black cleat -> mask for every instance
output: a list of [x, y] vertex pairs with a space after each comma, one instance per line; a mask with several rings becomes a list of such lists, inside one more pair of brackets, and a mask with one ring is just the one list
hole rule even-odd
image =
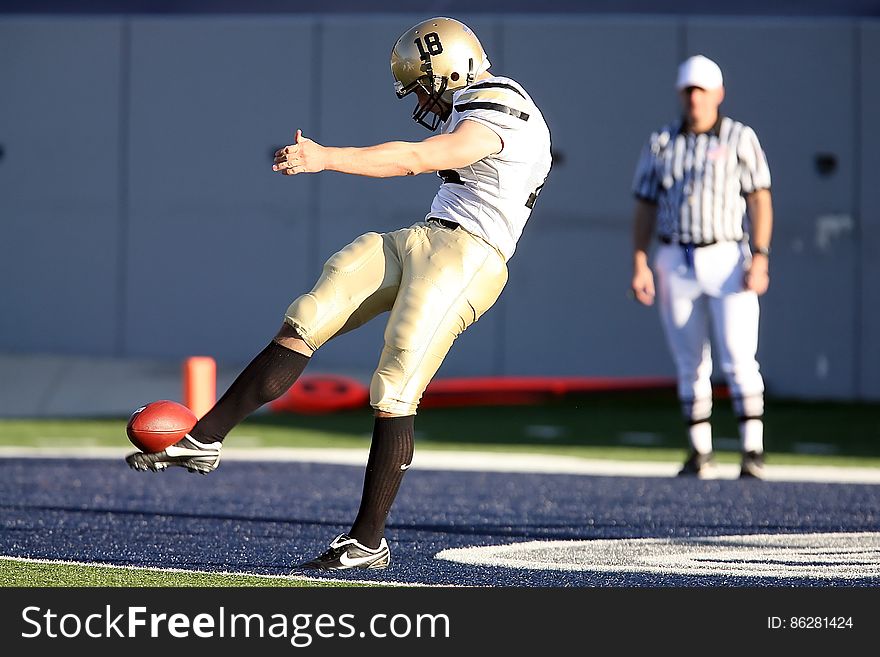
[[187, 434], [179, 441], [160, 452], [154, 453], [135, 452], [126, 456], [126, 461], [132, 469], [141, 470], [161, 471], [171, 466], [185, 467], [189, 472], [198, 472], [202, 474], [207, 474], [219, 467], [221, 442], [201, 443]]
[[742, 454], [740, 477], [742, 479], [764, 479], [764, 457], [763, 452], [749, 451]]
[[712, 452], [704, 454], [692, 451], [687, 459], [678, 473], [678, 477], [695, 477], [701, 479], [716, 479], [718, 475]]
[[319, 556], [295, 567], [293, 572], [305, 570], [313, 570], [328, 571], [361, 568], [359, 569], [384, 569], [390, 564], [390, 551], [386, 539], [383, 537], [378, 548], [373, 549], [365, 546], [346, 534], [340, 534], [330, 544], [329, 549]]

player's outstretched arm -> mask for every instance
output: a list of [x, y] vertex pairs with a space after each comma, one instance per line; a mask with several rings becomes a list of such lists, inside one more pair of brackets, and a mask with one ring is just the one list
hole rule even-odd
[[275, 155], [273, 170], [286, 175], [295, 175], [301, 173], [314, 173], [327, 170], [372, 177], [387, 177], [413, 175], [446, 169], [458, 168], [469, 165], [501, 150], [503, 144], [497, 133], [483, 124], [465, 120], [451, 133], [432, 136], [420, 142], [393, 141], [367, 147], [327, 147], [302, 136], [302, 130], [297, 130], [295, 143], [278, 150]]

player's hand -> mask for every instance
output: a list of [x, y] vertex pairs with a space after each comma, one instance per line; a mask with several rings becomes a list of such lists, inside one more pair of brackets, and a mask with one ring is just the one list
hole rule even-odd
[[302, 131], [297, 129], [294, 144], [286, 146], [275, 152], [273, 171], [280, 172], [284, 175], [295, 175], [301, 173], [316, 173], [324, 170], [324, 147], [312, 140], [302, 136]]
[[653, 305], [655, 294], [655, 290], [653, 274], [650, 268], [645, 265], [635, 267], [633, 277], [631, 290], [635, 299], [644, 305], [648, 306]]
[[763, 295], [767, 290], [769, 286], [769, 262], [766, 256], [759, 254], [754, 254], [752, 258], [750, 268], [745, 272], [744, 281], [744, 286], [746, 290], [752, 291], [759, 295]]

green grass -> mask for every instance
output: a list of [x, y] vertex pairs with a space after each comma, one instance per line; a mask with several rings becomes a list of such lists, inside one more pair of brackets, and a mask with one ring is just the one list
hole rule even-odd
[[[417, 450], [470, 450], [543, 453], [603, 459], [680, 461], [686, 450], [685, 431], [673, 393], [663, 391], [650, 393], [598, 394], [549, 402], [539, 406], [428, 408], [421, 410], [416, 422]], [[765, 442], [769, 462], [780, 464], [818, 464], [844, 466], [880, 467], [880, 404], [812, 403], [769, 399], [765, 417]], [[234, 429], [226, 444], [230, 447], [367, 447], [372, 424], [371, 412], [366, 409], [318, 416], [271, 413], [256, 414]], [[126, 418], [95, 418], [91, 419], [0, 419], [0, 445], [43, 446], [128, 446], [124, 431]], [[738, 457], [737, 425], [728, 400], [717, 400], [712, 422], [719, 462], [734, 462]]]
[[360, 586], [363, 584], [340, 582], [317, 582], [298, 579], [221, 573], [183, 572], [96, 565], [87, 565], [49, 562], [29, 562], [0, 558], [0, 586], [33, 587], [325, 587]]

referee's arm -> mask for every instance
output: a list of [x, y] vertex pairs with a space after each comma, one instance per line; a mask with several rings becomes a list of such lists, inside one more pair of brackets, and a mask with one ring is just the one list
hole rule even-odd
[[751, 228], [750, 242], [753, 253], [750, 267], [745, 276], [745, 287], [760, 295], [765, 293], [769, 286], [769, 260], [768, 256], [772, 234], [773, 216], [771, 193], [769, 189], [761, 189], [746, 195], [746, 200]]
[[655, 290], [653, 276], [648, 260], [648, 253], [656, 222], [658, 205], [637, 197], [634, 214], [633, 231], [633, 243], [634, 251], [632, 287], [632, 291], [636, 299], [644, 305], [652, 305], [655, 297]]

